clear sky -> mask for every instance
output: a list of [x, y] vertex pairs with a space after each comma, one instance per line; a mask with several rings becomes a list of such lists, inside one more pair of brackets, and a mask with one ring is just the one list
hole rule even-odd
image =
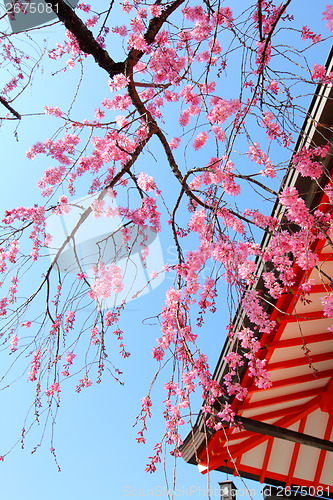
[[[156, 369], [156, 362], [152, 359], [151, 352], [160, 333], [156, 320], [142, 322], [152, 311], [157, 312], [163, 302], [166, 289], [172, 284], [168, 275], [162, 285], [147, 295], [132, 302], [122, 322], [126, 347], [132, 354], [126, 361], [115, 355], [115, 362], [123, 372], [124, 386], [118, 384], [106, 373], [101, 384], [88, 388], [77, 394], [72, 380], [62, 389], [62, 403], [54, 428], [54, 441], [61, 472], [57, 468], [49, 451], [50, 426], [46, 430], [43, 442], [34, 454], [30, 454], [39, 441], [42, 431], [36, 428], [26, 438], [24, 449], [18, 444], [0, 465], [1, 500], [24, 500], [103, 500], [139, 497], [166, 497], [165, 467], [160, 463], [157, 473], [150, 475], [144, 471], [147, 460], [164, 429], [164, 422], [160, 414], [164, 397], [163, 383], [158, 381], [153, 391], [153, 414], [145, 445], [135, 443], [138, 426], [132, 427], [140, 408], [140, 399], [145, 396]], [[13, 134], [16, 124], [3, 123], [0, 129], [2, 175], [0, 211], [20, 205], [29, 206], [39, 200], [36, 183], [49, 164], [44, 156], [30, 162], [25, 155], [27, 149], [38, 140], [44, 140], [59, 126], [55, 118], [42, 116], [25, 116], [18, 128], [18, 142]], [[73, 82], [79, 81], [80, 75], [77, 69], [49, 77], [50, 62], [45, 58], [44, 73], [36, 75], [32, 86], [14, 104], [20, 114], [43, 113], [43, 105], [54, 106], [61, 102], [64, 110], [71, 103]], [[24, 376], [13, 387], [0, 391], [0, 452], [9, 448], [20, 436], [20, 432], [33, 390]], [[85, 72], [83, 85], [75, 108], [82, 119], [100, 105], [101, 100], [109, 94], [106, 75], [92, 64], [89, 71]], [[225, 312], [225, 295], [221, 293], [218, 312], [207, 322], [205, 335], [200, 347], [209, 354], [211, 368], [215, 366], [225, 339], [225, 327], [229, 319]], [[177, 463], [177, 484], [176, 497], [207, 498], [204, 493], [207, 489], [207, 477], [200, 474], [196, 468], [179, 459]], [[321, 19], [326, 3], [322, 1], [296, 0], [295, 5], [295, 16], [299, 16], [301, 26], [306, 25], [318, 33], [330, 35]], [[57, 25], [30, 36], [36, 60], [44, 47], [44, 38], [50, 41], [63, 40], [63, 29]], [[174, 263], [175, 247], [161, 236], [164, 262]], [[210, 488], [214, 490], [218, 482], [227, 478], [223, 473], [211, 472], [210, 477]], [[169, 456], [165, 465], [170, 488], [173, 480], [173, 461]], [[321, 64], [325, 63], [330, 44], [315, 56]], [[114, 44], [112, 57], [121, 58], [121, 47]], [[199, 412], [200, 402], [200, 396], [193, 403], [193, 407]], [[1, 352], [0, 360], [4, 364], [7, 353]], [[261, 485], [255, 484], [256, 495], [260, 495]], [[225, 80], [226, 93], [233, 87]], [[235, 482], [240, 489], [245, 488], [236, 477]], [[189, 429], [184, 425], [183, 438]], [[253, 488], [254, 484], [246, 480], [248, 487]], [[9, 74], [3, 74], [5, 80]]]

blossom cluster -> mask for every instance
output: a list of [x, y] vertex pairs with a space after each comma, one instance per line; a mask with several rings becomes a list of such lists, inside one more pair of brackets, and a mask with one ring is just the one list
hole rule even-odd
[[322, 165], [317, 161], [312, 160], [317, 157], [325, 158], [329, 150], [329, 145], [322, 146], [324, 147], [318, 146], [319, 147], [309, 149], [305, 146], [293, 156], [293, 160], [292, 161], [295, 166], [296, 170], [301, 173], [302, 176], [308, 176], [314, 179], [319, 178], [322, 173], [323, 169]]
[[[42, 206], [35, 206], [30, 208], [20, 207], [6, 211], [5, 216], [2, 221], [6, 226], [11, 226], [15, 220], [23, 222], [32, 222], [33, 224], [29, 237], [33, 243], [33, 247], [31, 253], [32, 259], [35, 261], [38, 257], [40, 248], [44, 245], [45, 237], [45, 208]], [[15, 258], [17, 254], [19, 246], [15, 239], [12, 244], [11, 242], [9, 253], [2, 256], [5, 258]]]
[[31, 370], [29, 373], [29, 380], [31, 381], [35, 381], [37, 378], [37, 373], [41, 365], [41, 360], [42, 354], [40, 350], [38, 349], [35, 353], [32, 360], [31, 365]]
[[112, 291], [117, 294], [121, 292], [123, 288], [122, 278], [122, 272], [121, 268], [113, 263], [107, 266], [103, 262], [99, 261], [98, 266], [93, 269], [95, 274], [95, 281], [91, 288], [89, 294], [90, 298], [95, 299], [105, 299], [110, 297]]

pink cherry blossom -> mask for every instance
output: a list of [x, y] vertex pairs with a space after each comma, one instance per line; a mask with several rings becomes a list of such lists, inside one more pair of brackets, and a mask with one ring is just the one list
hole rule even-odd
[[331, 32], [333, 32], [333, 5], [326, 5], [326, 9], [323, 13], [323, 19], [325, 19], [328, 21], [326, 26], [330, 29]]
[[161, 7], [158, 5], [154, 5], [156, 4], [149, 6], [149, 9], [151, 13], [154, 17], [159, 17], [161, 15], [162, 11]]
[[13, 334], [11, 337], [10, 348], [11, 352], [15, 352], [17, 350], [17, 346], [19, 338], [16, 334]]
[[139, 187], [145, 191], [154, 191], [156, 188], [155, 182], [153, 177], [150, 176], [143, 172], [139, 173], [138, 182]]
[[169, 145], [171, 149], [177, 149], [181, 141], [181, 139], [177, 137], [174, 137], [169, 143]]
[[110, 297], [112, 291], [115, 293], [120, 293], [123, 288], [121, 268], [112, 263], [106, 267], [103, 262], [99, 262], [98, 266], [95, 269], [95, 283], [91, 287], [89, 295], [92, 299], [99, 299], [97, 298], [105, 299]]
[[193, 145], [194, 149], [197, 150], [202, 148], [206, 142], [208, 138], [208, 134], [205, 132], [200, 132], [195, 139]]
[[126, 76], [122, 74], [118, 74], [111, 79], [109, 81], [109, 86], [112, 92], [116, 91], [114, 90], [119, 90], [124, 88], [128, 86], [129, 81], [128, 77], [124, 77]]
[[30, 377], [28, 377], [30, 381], [35, 381], [37, 378], [37, 373], [41, 365], [41, 361], [42, 354], [40, 350], [38, 349], [35, 353], [31, 362], [31, 370], [28, 375]]

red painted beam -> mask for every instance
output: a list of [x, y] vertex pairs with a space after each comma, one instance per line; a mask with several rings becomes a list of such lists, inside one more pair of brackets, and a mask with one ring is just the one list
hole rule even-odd
[[[300, 444], [296, 443], [294, 447], [294, 448], [289, 468], [288, 475], [286, 483], [286, 486], [290, 486], [294, 481], [294, 474], [296, 466], [300, 448]], [[300, 433], [304, 433], [305, 426], [306, 422], [306, 417], [302, 419], [301, 419], [298, 431]]]
[[333, 254], [323, 252], [319, 254], [319, 262], [328, 262], [333, 261]]
[[[303, 357], [281, 361], [282, 362], [268, 363], [267, 369], [269, 372], [277, 370], [283, 370], [287, 368], [293, 368], [302, 366], [309, 365], [309, 359], [304, 354]], [[313, 364], [331, 360], [333, 359], [333, 352], [326, 352], [318, 354], [309, 356], [311, 359], [311, 363]]]
[[279, 316], [278, 317], [276, 322], [281, 323], [285, 322], [290, 323], [306, 321], [313, 320], [324, 319], [325, 317], [323, 313], [323, 309], [318, 311], [313, 311], [305, 313], [299, 314], [283, 314]]
[[[331, 370], [317, 371], [316, 375], [312, 372], [308, 374], [295, 377], [290, 377], [286, 379], [278, 380], [273, 381], [271, 388], [265, 390], [265, 395], [269, 391], [277, 388], [291, 386], [291, 385], [295, 386], [299, 384], [306, 383], [327, 378], [333, 377], [333, 369]], [[262, 389], [256, 388], [248, 390], [248, 396], [257, 393], [262, 392]]]
[[242, 410], [248, 410], [256, 408], [260, 408], [268, 406], [273, 406], [279, 404], [283, 404], [289, 402], [316, 396], [325, 390], [325, 386], [322, 388], [317, 388], [306, 391], [301, 392], [297, 391], [291, 394], [280, 396], [273, 398], [269, 398], [258, 401], [251, 403], [250, 401], [247, 405], [246, 403], [242, 405]]
[[265, 479], [268, 465], [271, 454], [272, 449], [274, 440], [273, 438], [270, 438], [268, 441], [266, 449], [262, 467], [259, 479], [260, 484], [261, 483], [263, 483]]
[[[273, 411], [256, 414], [250, 417], [261, 421], [268, 421], [272, 419], [276, 419], [280, 418], [284, 416], [289, 417], [292, 419], [296, 417], [295, 421], [299, 420], [298, 416], [305, 411], [313, 411], [320, 407], [320, 396], [317, 396], [314, 400], [310, 400], [308, 403], [288, 408], [285, 408]], [[240, 414], [244, 414], [243, 413], [240, 409]], [[246, 412], [245, 410], [244, 415], [246, 417]]]
[[[319, 485], [322, 472], [327, 452], [325, 451], [327, 450], [321, 450], [320, 453], [315, 474], [314, 481], [314, 486], [316, 490], [318, 486]], [[333, 416], [331, 415], [328, 420], [327, 425], [325, 430], [324, 439], [329, 440], [330, 440], [332, 432], [333, 426]]]
[[333, 340], [333, 334], [328, 331], [327, 332], [316, 334], [311, 335], [303, 336], [303, 339], [300, 334], [298, 337], [286, 339], [281, 339], [275, 342], [274, 341], [268, 344], [268, 349], [275, 349], [301, 346], [305, 344], [310, 344], [327, 341]]

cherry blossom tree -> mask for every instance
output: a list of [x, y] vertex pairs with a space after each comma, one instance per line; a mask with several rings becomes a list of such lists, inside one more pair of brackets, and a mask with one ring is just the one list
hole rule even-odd
[[[108, 349], [112, 335], [118, 342], [120, 355], [127, 358], [126, 331], [122, 331], [122, 318], [134, 293], [126, 290], [126, 268], [139, 250], [143, 266], [148, 265], [151, 239], [157, 234], [176, 245], [178, 263], [152, 269], [146, 287], [168, 272], [175, 278], [159, 311], [154, 311], [161, 328], [153, 353], [158, 372], [163, 366], [166, 392], [164, 412], [166, 428], [146, 468], [154, 472], [166, 441], [173, 455], [180, 456], [181, 426], [189, 420], [191, 395], [196, 389], [202, 391], [209, 424], [218, 430], [221, 419], [232, 421], [234, 417], [226, 403], [216, 415], [213, 405], [222, 394], [235, 395], [240, 401], [247, 395], [234, 376], [241, 365], [248, 362], [256, 385], [264, 389], [271, 385], [264, 361], [259, 359], [257, 333], [273, 330], [264, 302], [278, 298], [294, 284], [295, 265], [306, 271], [317, 263], [310, 244], [318, 237], [332, 245], [330, 210], [309, 212], [301, 193], [291, 186], [278, 193], [280, 182], [291, 168], [316, 181], [332, 204], [333, 186], [324, 160], [331, 154], [331, 143], [318, 146], [309, 143], [289, 160], [316, 85], [332, 85], [333, 76], [321, 62], [313, 62], [312, 51], [328, 39], [333, 28], [333, 6], [327, 5], [321, 36], [293, 16], [291, 0], [276, 4], [270, 0], [261, 0], [243, 10], [219, 1], [187, 2], [183, 0], [111, 2], [104, 10], [82, 3], [71, 9], [63, 0], [48, 0], [58, 18], [59, 42], [48, 44], [37, 61], [29, 52], [29, 44], [44, 28], [38, 27], [14, 34], [7, 28], [1, 32], [2, 68], [10, 66], [11, 78], [2, 87], [0, 100], [3, 108], [2, 129], [30, 119], [19, 110], [20, 96], [27, 92], [44, 59], [61, 83], [63, 72], [78, 71], [84, 76], [86, 66], [105, 82], [105, 97], [100, 100], [90, 93], [94, 114], [72, 110], [81, 84], [73, 86], [73, 103], [62, 108], [62, 93], [54, 97], [60, 104], [43, 103], [46, 123], [56, 124], [53, 139], [39, 137], [26, 153], [29, 159], [43, 158], [45, 171], [39, 181], [40, 199], [30, 207], [9, 207], [2, 216], [0, 249], [1, 295], [0, 305], [2, 350], [11, 360], [0, 381], [5, 386], [18, 368], [35, 388], [35, 396], [22, 438], [35, 422], [49, 418], [52, 422], [61, 404], [61, 386], [70, 377], [78, 393], [111, 373], [116, 381], [121, 380], [115, 354]], [[227, 359], [230, 369], [222, 387], [213, 380], [206, 355], [198, 347], [197, 338], [204, 333], [206, 316], [216, 313], [222, 288], [228, 290], [229, 337], [234, 336], [232, 320], [240, 300], [253, 329], [243, 328], [237, 335], [245, 356], [234, 353]], [[90, 259], [81, 257], [77, 237], [87, 221], [108, 220], [112, 231], [97, 240]], [[144, 441], [153, 402], [149, 387], [138, 420], [138, 443]], [[74, 222], [61, 241], [53, 230], [72, 213]], [[265, 294], [258, 293], [256, 258], [263, 258]], [[269, 215], [277, 197], [284, 208], [284, 218]], [[7, 18], [24, 7], [15, 0], [15, 5], [1, 16], [7, 27]], [[332, 293], [324, 298], [326, 316], [333, 316]], [[259, 246], [263, 233], [271, 235], [270, 246], [264, 250]], [[303, 282], [304, 294], [311, 290], [311, 282]], [[69, 266], [64, 265], [66, 251], [72, 257]], [[225, 91], [224, 82], [231, 78], [234, 84]]]

